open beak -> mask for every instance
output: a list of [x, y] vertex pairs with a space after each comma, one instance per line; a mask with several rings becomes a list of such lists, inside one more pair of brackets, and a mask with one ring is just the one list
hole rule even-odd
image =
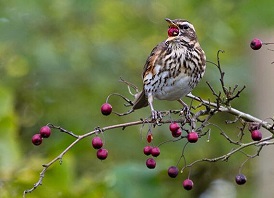
[[179, 27], [175, 24], [174, 23], [171, 19], [167, 18], [164, 19], [168, 22], [169, 26], [170, 27], [174, 27], [178, 28]]
[[[179, 27], [170, 19], [168, 18], [164, 19], [168, 22], [169, 26], [169, 28], [177, 28], [179, 31]], [[166, 42], [168, 42], [175, 39], [176, 36], [168, 36], [168, 39], [167, 37]]]

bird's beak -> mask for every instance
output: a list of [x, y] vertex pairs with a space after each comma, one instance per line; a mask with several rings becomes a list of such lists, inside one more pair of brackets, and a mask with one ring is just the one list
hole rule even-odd
[[[173, 27], [179, 29], [179, 27], [170, 19], [168, 18], [164, 19], [168, 22], [169, 26], [169, 28]], [[175, 36], [170, 36], [166, 39], [166, 43], [167, 42], [171, 41], [175, 39]]]
[[168, 22], [169, 26], [170, 27], [174, 27], [178, 28], [178, 27], [171, 19], [167, 18], [164, 19]]

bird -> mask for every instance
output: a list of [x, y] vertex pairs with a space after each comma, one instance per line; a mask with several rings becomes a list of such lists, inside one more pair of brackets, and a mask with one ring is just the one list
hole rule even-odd
[[145, 63], [142, 75], [143, 83], [143, 89], [135, 95], [135, 99], [132, 103], [132, 111], [148, 106], [150, 107], [152, 120], [162, 119], [160, 113], [154, 109], [153, 104], [154, 99], [180, 102], [183, 106], [187, 108], [187, 105], [180, 99], [191, 92], [201, 80], [205, 73], [206, 65], [206, 56], [200, 45], [193, 25], [188, 20], [182, 19], [175, 19], [173, 20], [166, 18], [168, 25], [168, 38], [159, 44], [152, 50]]

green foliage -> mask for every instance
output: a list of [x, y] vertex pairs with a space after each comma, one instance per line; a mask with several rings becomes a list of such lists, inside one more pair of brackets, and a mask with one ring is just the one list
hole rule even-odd
[[[125, 86], [118, 82], [120, 76], [141, 87], [141, 74], [145, 60], [153, 47], [166, 38], [166, 24], [163, 18], [186, 18], [194, 23], [201, 43], [207, 54], [208, 60], [214, 61], [218, 48], [227, 51], [222, 56], [229, 84], [237, 83], [241, 85], [248, 83], [248, 65], [243, 56], [255, 29], [268, 27], [273, 24], [273, 1], [219, 1], [215, 0], [203, 1], [174, 1], [170, 0], [150, 1], [115, 0], [109, 1], [68, 0], [64, 1], [25, 1], [14, 0], [0, 2], [0, 105], [0, 197], [19, 197], [24, 190], [30, 188], [38, 179], [43, 164], [51, 160], [70, 144], [73, 138], [56, 132], [38, 148], [31, 144], [31, 136], [38, 132], [40, 127], [50, 122], [79, 134], [87, 132], [98, 126], [103, 126], [135, 120], [149, 115], [149, 109], [143, 109], [131, 115], [119, 118], [113, 115], [105, 117], [100, 114], [100, 107], [109, 93], [118, 92], [130, 97]], [[183, 191], [181, 184], [187, 173], [173, 180], [167, 177], [166, 171], [169, 166], [175, 164], [180, 156], [183, 143], [164, 144], [162, 153], [158, 160], [157, 170], [146, 170], [145, 159], [141, 151], [146, 142], [141, 138], [139, 127], [131, 127], [124, 131], [114, 130], [103, 135], [110, 153], [109, 159], [102, 162], [97, 160], [95, 151], [90, 147], [90, 139], [85, 140], [74, 148], [64, 158], [61, 166], [56, 164], [49, 169], [41, 187], [26, 197], [148, 197], [186, 196], [193, 197], [202, 192], [208, 183], [216, 178], [226, 178], [232, 180], [231, 172], [236, 172], [240, 162], [234, 163], [233, 159], [227, 164], [218, 163], [219, 170], [212, 169], [207, 163], [192, 169], [193, 180], [200, 184], [191, 192]], [[188, 150], [188, 163], [206, 155], [214, 156], [230, 149], [230, 145], [221, 145], [218, 129], [212, 131], [211, 143], [201, 142]], [[206, 98], [210, 97], [210, 92], [204, 81], [209, 81], [219, 88], [217, 70], [209, 63], [206, 77], [193, 93]], [[156, 127], [155, 132], [155, 140], [158, 144], [169, 136], [167, 127]], [[127, 110], [119, 98], [112, 98], [111, 102], [115, 111], [122, 112]], [[179, 108], [178, 104], [170, 102], [157, 102], [156, 107], [162, 109]], [[242, 97], [236, 106], [248, 111], [247, 101]], [[250, 179], [245, 188], [251, 189], [252, 183]], [[216, 121], [226, 120], [225, 116]], [[235, 127], [232, 132], [238, 135]], [[143, 134], [147, 133], [145, 128]]]

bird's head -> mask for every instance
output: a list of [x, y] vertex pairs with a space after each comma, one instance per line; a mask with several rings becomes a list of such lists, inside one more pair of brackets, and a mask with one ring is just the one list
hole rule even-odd
[[172, 20], [168, 18], [164, 19], [167, 21], [169, 25], [168, 32], [168, 39], [165, 41], [181, 40], [186, 41], [184, 42], [190, 43], [197, 40], [197, 38], [194, 26], [188, 21], [183, 19], [178, 19]]

